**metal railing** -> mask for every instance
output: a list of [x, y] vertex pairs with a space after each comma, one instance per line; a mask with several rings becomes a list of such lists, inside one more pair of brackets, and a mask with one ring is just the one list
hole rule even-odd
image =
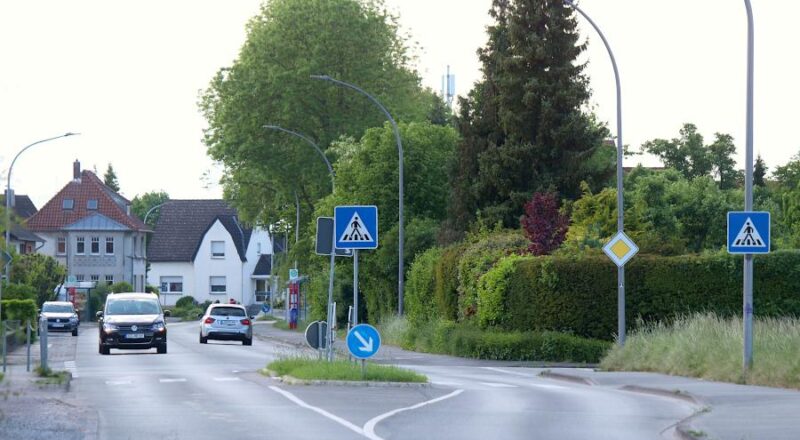
[[[2, 343], [2, 361], [3, 365], [2, 370], [5, 374], [7, 367], [8, 348], [10, 344], [14, 348], [23, 341], [21, 341], [23, 334], [26, 347], [26, 371], [31, 372], [31, 356], [32, 334], [36, 329], [32, 326], [30, 321], [25, 321], [24, 325], [18, 320], [8, 320], [0, 322], [0, 343]], [[44, 346], [43, 367], [46, 367], [46, 322], [45, 320], [43, 336]]]

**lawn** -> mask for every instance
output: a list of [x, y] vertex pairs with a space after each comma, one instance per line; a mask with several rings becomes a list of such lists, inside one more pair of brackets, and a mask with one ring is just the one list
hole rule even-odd
[[274, 361], [267, 365], [267, 369], [275, 372], [281, 376], [287, 375], [298, 379], [309, 380], [373, 381], [380, 382], [406, 382], [423, 383], [427, 382], [427, 378], [423, 375], [397, 367], [366, 362], [366, 376], [362, 377], [361, 364], [346, 360], [338, 360], [330, 362], [313, 358], [297, 357], [292, 357]]

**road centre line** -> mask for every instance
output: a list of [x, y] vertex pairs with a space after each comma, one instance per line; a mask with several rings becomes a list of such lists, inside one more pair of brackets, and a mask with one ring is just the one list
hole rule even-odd
[[162, 378], [158, 380], [161, 383], [172, 383], [181, 382], [185, 382], [188, 380], [185, 378]]
[[237, 377], [217, 377], [212, 379], [215, 381], [222, 382], [236, 381], [238, 381], [241, 379]]
[[293, 394], [285, 390], [283, 390], [275, 386], [269, 386], [269, 388], [285, 397], [299, 406], [313, 411], [329, 419], [334, 421], [347, 428], [361, 435], [366, 435], [362, 429], [348, 421], [333, 414], [328, 412], [321, 408], [313, 406], [305, 402]]
[[507, 384], [503, 383], [485, 382], [480, 382], [480, 384], [491, 387], [498, 388], [518, 388], [518, 386], [516, 385]]
[[443, 396], [419, 403], [415, 405], [403, 408], [396, 409], [370, 419], [364, 426], [364, 435], [371, 440], [384, 440], [375, 434], [374, 430], [377, 423], [385, 419], [401, 412], [417, 409], [427, 405], [442, 401], [458, 395], [465, 390], [460, 389]]

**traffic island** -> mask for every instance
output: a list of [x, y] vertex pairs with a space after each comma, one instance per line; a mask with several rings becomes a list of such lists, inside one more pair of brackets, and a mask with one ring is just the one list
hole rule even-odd
[[278, 378], [288, 384], [323, 385], [374, 386], [429, 386], [427, 377], [412, 371], [392, 366], [365, 362], [363, 370], [361, 363], [347, 360], [337, 360], [330, 362], [324, 360], [298, 357], [277, 360], [270, 363], [265, 369], [261, 370], [262, 374]]

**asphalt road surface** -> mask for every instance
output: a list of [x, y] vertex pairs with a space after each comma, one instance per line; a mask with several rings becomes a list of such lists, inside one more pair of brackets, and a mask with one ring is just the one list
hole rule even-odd
[[671, 438], [670, 427], [697, 409], [677, 399], [595, 387], [538, 377], [536, 369], [446, 365], [407, 365], [429, 376], [431, 386], [421, 387], [288, 386], [258, 373], [271, 359], [295, 353], [297, 348], [258, 338], [250, 348], [235, 342], [210, 342], [206, 346], [198, 343], [198, 323], [169, 324], [169, 353], [160, 355], [153, 350], [125, 351], [113, 349], [108, 357], [97, 354], [97, 327], [85, 325], [78, 339], [76, 360], [67, 366], [74, 374], [72, 389], [77, 400], [98, 411], [98, 439], [387, 439], [591, 439], [638, 440]]

